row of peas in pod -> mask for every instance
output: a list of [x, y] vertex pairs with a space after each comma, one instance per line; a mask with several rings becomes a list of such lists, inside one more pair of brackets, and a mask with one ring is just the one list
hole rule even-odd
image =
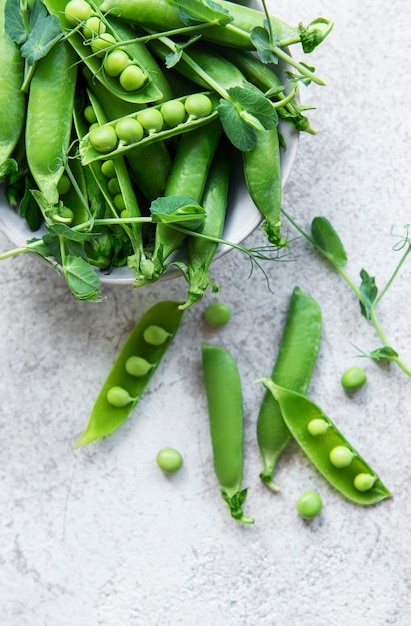
[[[348, 441], [329, 417], [306, 394], [295, 390], [299, 386], [307, 390], [317, 357], [321, 327], [321, 313], [317, 301], [297, 287], [292, 293], [278, 353], [271, 376], [257, 381], [264, 385], [267, 394], [262, 401], [257, 421], [257, 439], [264, 467], [260, 476], [262, 483], [273, 491], [280, 490], [273, 482], [273, 474], [277, 461], [292, 437], [328, 483], [348, 500], [361, 505], [373, 505], [389, 497], [390, 493], [377, 474]], [[123, 346], [94, 403], [87, 426], [77, 443], [78, 447], [90, 443], [113, 432], [131, 415], [181, 324], [183, 312], [178, 302], [164, 301], [156, 304], [144, 314]], [[237, 522], [248, 525], [254, 523], [254, 519], [243, 511], [248, 489], [243, 487], [244, 445], [244, 417], [242, 387], [239, 365], [227, 349], [213, 343], [201, 342], [201, 357], [204, 389], [207, 405], [214, 470], [223, 498], [231, 515]], [[226, 325], [231, 319], [231, 308], [223, 302], [216, 301], [204, 308], [203, 317], [208, 326], [218, 329]], [[305, 519], [315, 518], [322, 510], [322, 499], [316, 491], [308, 491], [301, 494], [296, 503], [297, 512]], [[171, 474], [181, 468], [182, 456], [173, 448], [167, 448], [159, 452], [158, 465]]]
[[[101, 300], [99, 267], [106, 272], [127, 265], [137, 287], [157, 280], [172, 265], [184, 274], [189, 284], [187, 306], [198, 300], [207, 288], [217, 289], [208, 272], [224, 230], [227, 209], [234, 211], [230, 193], [241, 179], [259, 213], [273, 254], [259, 255], [266, 260], [278, 258], [278, 249], [287, 243], [281, 234], [281, 160], [287, 149], [284, 137], [302, 131], [314, 133], [297, 96], [299, 82], [324, 83], [306, 64], [301, 64], [287, 52], [291, 40], [308, 53], [324, 40], [333, 24], [321, 17], [306, 27], [294, 27], [271, 15], [269, 24], [283, 64], [291, 63], [296, 73], [292, 81], [278, 64], [261, 60], [253, 30], [267, 27], [265, 12], [222, 0], [215, 3], [185, 2], [182, 13], [180, 0], [162, 0], [153, 4], [142, 0], [113, 4], [107, 0], [32, 0], [27, 3], [0, 0], [0, 27], [3, 50], [0, 60], [2, 74], [14, 73], [1, 97], [4, 104], [0, 109], [0, 176], [8, 201], [38, 236], [5, 256], [31, 250], [63, 274], [72, 293], [79, 299]], [[36, 55], [28, 56], [24, 43], [36, 41]], [[218, 164], [224, 173], [217, 177]], [[24, 24], [25, 33], [15, 25]], [[112, 165], [111, 176], [104, 173]]]

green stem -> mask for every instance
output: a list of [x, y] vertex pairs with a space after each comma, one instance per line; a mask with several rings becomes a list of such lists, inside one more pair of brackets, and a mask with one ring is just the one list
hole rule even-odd
[[406, 249], [392, 275], [388, 281], [385, 286], [381, 291], [379, 295], [376, 299], [374, 305], [375, 307], [379, 303], [386, 293], [390, 287], [406, 259], [408, 255], [411, 251], [411, 244], [408, 244], [407, 249]]

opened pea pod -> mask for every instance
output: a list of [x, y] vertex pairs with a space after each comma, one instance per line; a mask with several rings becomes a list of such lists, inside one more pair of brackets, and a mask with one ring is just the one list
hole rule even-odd
[[77, 447], [87, 444], [108, 435], [117, 429], [129, 416], [133, 411], [176, 333], [182, 320], [183, 312], [178, 308], [179, 303], [171, 301], [164, 301], [156, 304], [146, 312], [137, 324], [128, 338], [102, 386], [93, 406], [87, 427], [77, 442]]
[[261, 381], [279, 403], [283, 419], [293, 437], [314, 465], [332, 486], [336, 488], [340, 493], [353, 502], [364, 505], [374, 504], [392, 495], [371, 467], [349, 443], [334, 424], [316, 404], [304, 395], [278, 385], [268, 378]]

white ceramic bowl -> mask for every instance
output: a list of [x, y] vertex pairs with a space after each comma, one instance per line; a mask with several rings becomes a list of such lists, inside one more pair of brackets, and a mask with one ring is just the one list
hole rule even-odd
[[[245, 182], [242, 170], [241, 158], [239, 158], [234, 168], [224, 231], [223, 239], [232, 243], [239, 244], [261, 224], [262, 218], [260, 213], [250, 198]], [[0, 229], [15, 247], [25, 246], [26, 241], [40, 235], [42, 231], [34, 233], [28, 229], [25, 222], [5, 201], [3, 190], [3, 186], [0, 186]], [[280, 121], [280, 130], [285, 140], [286, 149], [281, 151], [282, 182], [283, 188], [291, 172], [295, 159], [298, 147], [299, 133], [288, 123]], [[126, 267], [112, 269], [110, 273], [104, 271], [96, 270], [102, 284], [115, 285], [133, 285], [134, 273]], [[233, 248], [227, 245], [220, 245], [216, 253], [215, 260]], [[169, 270], [160, 278], [163, 280], [182, 275], [178, 270]], [[179, 258], [175, 253], [173, 259]]]

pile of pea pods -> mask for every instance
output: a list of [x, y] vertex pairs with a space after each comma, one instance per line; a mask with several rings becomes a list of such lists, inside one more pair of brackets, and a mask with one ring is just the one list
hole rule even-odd
[[[79, 299], [100, 300], [98, 270], [109, 272], [115, 267], [128, 266], [133, 273], [135, 287], [156, 281], [173, 263], [188, 281], [187, 307], [197, 301], [208, 287], [216, 288], [207, 272], [222, 237], [230, 190], [237, 177], [230, 166], [238, 152], [241, 156], [248, 193], [262, 215], [264, 231], [271, 246], [277, 250], [287, 244], [281, 232], [281, 178], [280, 149], [286, 148], [279, 126], [280, 119], [300, 131], [314, 133], [297, 96], [299, 83], [324, 85], [313, 69], [291, 57], [289, 47], [298, 44], [309, 54], [329, 34], [333, 23], [319, 17], [306, 27], [301, 24], [294, 27], [268, 13], [264, 2], [260, 11], [226, 0], [120, 0], [0, 0], [1, 67], [4, 78], [0, 106], [0, 180], [5, 183], [6, 197], [36, 236], [18, 250], [39, 255], [64, 275], [73, 294]], [[290, 69], [280, 75], [279, 64]]]

